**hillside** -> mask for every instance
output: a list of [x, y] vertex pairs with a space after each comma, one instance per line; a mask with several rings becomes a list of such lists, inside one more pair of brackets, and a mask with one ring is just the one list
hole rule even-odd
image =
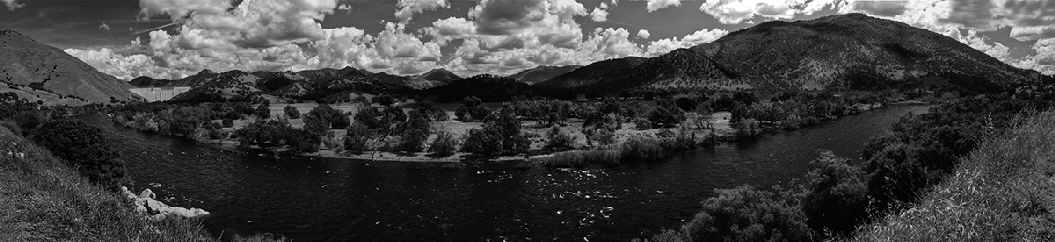
[[5, 128], [0, 127], [0, 169], [0, 234], [0, 241], [217, 241], [197, 226], [199, 221], [184, 219], [168, 219], [157, 222], [134, 212], [128, 202], [115, 193], [91, 184], [66, 162], [54, 156], [49, 152]]
[[1054, 241], [1055, 237], [1051, 232], [1055, 219], [1055, 189], [1052, 177], [1055, 171], [1055, 113], [1049, 111], [1038, 115], [1006, 134], [981, 145], [972, 155], [960, 164], [954, 175], [930, 191], [915, 208], [884, 218], [863, 227], [853, 240], [858, 241]]
[[486, 102], [498, 102], [509, 101], [516, 96], [542, 94], [529, 85], [512, 79], [491, 75], [484, 74], [453, 81], [449, 84], [421, 91], [422, 95], [430, 99], [434, 99], [438, 102], [457, 102], [468, 96], [475, 96]]
[[565, 66], [540, 66], [513, 74], [507, 77], [508, 78], [532, 85], [551, 79], [555, 77], [575, 70], [581, 67], [580, 65], [567, 65]]
[[434, 69], [425, 73], [412, 77], [413, 79], [434, 82], [433, 86], [439, 86], [447, 84], [454, 80], [463, 79], [455, 74], [445, 69]]
[[[581, 90], [587, 93], [614, 93], [633, 88], [653, 88], [657, 89], [703, 87], [720, 88], [752, 88], [765, 87], [815, 89], [854, 89], [859, 90], [919, 87], [924, 80], [946, 81], [962, 89], [974, 91], [989, 91], [1006, 90], [1018, 84], [1037, 81], [1041, 75], [1034, 71], [1015, 68], [953, 39], [927, 30], [912, 27], [903, 23], [871, 17], [861, 14], [827, 16], [813, 20], [792, 22], [772, 21], [733, 32], [711, 43], [702, 44], [688, 49], [676, 50], [664, 55], [643, 60], [636, 58], [623, 58], [628, 62], [642, 61], [640, 65], [611, 66], [612, 60], [592, 64], [540, 84], [549, 88]], [[631, 70], [613, 69], [633, 66]]]
[[[89, 65], [57, 48], [40, 43], [15, 31], [9, 30], [0, 30], [0, 82], [32, 87], [34, 89], [49, 93], [72, 96], [94, 103], [110, 103], [111, 98], [121, 101], [140, 99], [133, 94], [128, 90], [131, 86], [125, 82], [98, 71]], [[52, 98], [39, 98], [50, 103], [60, 101]]]

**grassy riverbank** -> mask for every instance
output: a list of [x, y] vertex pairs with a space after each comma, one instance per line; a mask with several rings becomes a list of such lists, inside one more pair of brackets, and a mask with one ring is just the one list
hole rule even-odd
[[47, 151], [38, 147], [28, 140], [12, 133], [5, 128], [0, 128], [0, 241], [214, 241], [199, 225], [200, 221], [185, 219], [165, 219], [157, 223], [133, 212], [129, 203], [115, 193], [91, 184], [63, 161], [53, 156]]
[[962, 162], [951, 177], [925, 195], [919, 205], [904, 212], [886, 217], [862, 228], [853, 241], [1055, 241], [1055, 183], [1055, 112], [1046, 112], [1022, 124], [997, 139], [984, 143]]
[[[0, 241], [179, 241], [184, 242], [205, 241], [220, 241], [210, 236], [201, 226], [201, 220], [170, 217], [159, 221], [155, 221], [133, 211], [131, 203], [117, 193], [92, 184], [65, 161], [54, 156], [48, 151], [0, 126]], [[249, 237], [232, 236], [232, 241], [279, 241], [265, 234]]]

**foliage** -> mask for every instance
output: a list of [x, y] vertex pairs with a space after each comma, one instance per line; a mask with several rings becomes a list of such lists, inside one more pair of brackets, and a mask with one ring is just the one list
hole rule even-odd
[[462, 148], [463, 151], [488, 156], [507, 155], [520, 154], [526, 152], [531, 143], [530, 139], [526, 135], [521, 133], [521, 125], [512, 109], [502, 109], [486, 117], [483, 129], [474, 129], [469, 132]]
[[468, 96], [461, 101], [462, 105], [461, 107], [457, 108], [455, 113], [457, 118], [461, 121], [469, 121], [480, 120], [485, 118], [491, 113], [486, 107], [482, 105], [482, 101], [478, 98], [474, 96]]
[[662, 146], [660, 140], [654, 137], [635, 135], [627, 139], [621, 146], [620, 154], [623, 160], [632, 161], [657, 161], [667, 156], [667, 153]]
[[229, 128], [233, 127], [233, 120], [231, 119], [226, 119], [226, 118], [221, 121], [221, 125], [225, 128]]
[[649, 121], [652, 123], [654, 127], [661, 128], [668, 128], [675, 127], [679, 123], [685, 119], [684, 111], [674, 105], [672, 101], [666, 100], [661, 100], [657, 102], [657, 107], [649, 114]]
[[396, 102], [395, 98], [389, 95], [385, 94], [381, 94], [373, 97], [372, 102], [375, 103], [379, 104], [383, 106], [390, 106]]
[[867, 195], [868, 189], [864, 181], [864, 173], [852, 164], [850, 159], [837, 157], [830, 151], [818, 151], [819, 157], [810, 163], [811, 167], [805, 178], [805, 195], [802, 209], [808, 218], [810, 227], [816, 231], [824, 231], [839, 235], [844, 235], [853, 231], [856, 225], [862, 222], [867, 216], [868, 199]]
[[334, 128], [335, 129], [344, 129], [351, 123], [348, 117], [345, 113], [326, 104], [320, 104], [314, 108], [307, 114], [304, 116], [313, 116], [326, 124], [325, 126]]
[[566, 132], [562, 130], [559, 126], [554, 126], [547, 132], [547, 136], [548, 140], [545, 146], [545, 149], [560, 151], [572, 149], [574, 148], [575, 138], [570, 135]]
[[429, 101], [420, 101], [414, 103], [410, 105], [410, 108], [419, 112], [424, 115], [427, 121], [446, 121], [450, 119], [446, 111]]
[[375, 135], [373, 131], [369, 129], [369, 127], [357, 121], [353, 123], [346, 128], [346, 135], [343, 140], [344, 150], [354, 154], [362, 154], [368, 147], [368, 143], [371, 137]]
[[363, 124], [371, 129], [383, 129], [388, 128], [392, 121], [387, 118], [383, 113], [374, 108], [370, 107], [365, 108], [361, 109], [355, 114], [354, 120], [359, 123]]
[[262, 119], [268, 119], [270, 116], [270, 109], [267, 103], [261, 103], [255, 110], [254, 114], [259, 118]]
[[293, 105], [288, 105], [284, 107], [284, 112], [286, 116], [290, 119], [299, 119], [301, 116], [301, 114], [297, 108], [292, 106]]
[[84, 176], [94, 183], [105, 186], [118, 186], [126, 176], [124, 161], [120, 160], [116, 149], [110, 146], [108, 141], [104, 137], [101, 130], [91, 126], [83, 121], [74, 119], [65, 119], [45, 122], [40, 128], [33, 131], [32, 139], [38, 144], [49, 150], [56, 156], [69, 162]]
[[305, 130], [292, 128], [288, 123], [272, 120], [267, 121], [263, 120], [257, 120], [240, 129], [235, 131], [234, 135], [242, 145], [255, 145], [275, 151], [283, 151], [287, 153], [296, 154], [310, 153], [318, 150], [319, 143], [321, 142], [320, 136]]
[[434, 155], [441, 157], [448, 157], [454, 154], [457, 149], [458, 144], [453, 134], [443, 131], [445, 132], [438, 132], [436, 138], [429, 147], [428, 151]]
[[397, 150], [411, 152], [419, 152], [424, 150], [425, 142], [428, 136], [427, 131], [419, 129], [406, 129], [401, 135]]
[[[702, 211], [675, 233], [681, 233], [681, 238], [689, 238], [684, 241], [810, 241], [816, 236], [806, 223], [806, 216], [798, 207], [793, 195], [755, 189], [750, 186], [742, 186], [737, 188], [716, 190], [719, 196], [704, 200]], [[779, 191], [783, 189], [778, 187], [773, 189]]]

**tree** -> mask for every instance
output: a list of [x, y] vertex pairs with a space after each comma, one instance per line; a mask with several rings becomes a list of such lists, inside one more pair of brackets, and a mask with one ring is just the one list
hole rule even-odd
[[268, 119], [270, 116], [270, 110], [267, 104], [261, 103], [255, 110], [254, 114], [261, 119]]
[[383, 106], [390, 106], [395, 103], [396, 99], [389, 95], [385, 94], [380, 94], [382, 95], [375, 96], [372, 101], [379, 104]]
[[36, 143], [49, 150], [56, 156], [65, 160], [75, 166], [80, 173], [94, 183], [106, 186], [115, 186], [122, 182], [126, 174], [124, 161], [120, 160], [116, 149], [110, 146], [109, 142], [105, 140], [102, 130], [91, 126], [83, 121], [74, 119], [65, 119], [46, 122], [32, 134], [32, 138]]
[[[724, 189], [718, 190], [718, 196], [707, 199], [702, 203], [703, 209], [694, 219], [683, 226], [681, 237], [687, 237], [689, 241], [813, 241], [817, 235], [806, 225], [807, 218], [799, 208], [794, 195], [760, 190], [754, 188], [750, 186], [742, 186], [734, 189]], [[784, 189], [775, 188], [776, 192]]]
[[420, 101], [415, 103], [411, 105], [411, 110], [416, 110], [424, 115], [428, 121], [445, 121], [450, 119], [446, 111], [440, 108], [433, 103], [429, 101]]
[[571, 135], [564, 131], [558, 126], [553, 126], [547, 133], [548, 140], [545, 146], [546, 149], [558, 151], [568, 150], [573, 148], [575, 140]]
[[285, 105], [284, 111], [286, 115], [289, 119], [297, 119], [301, 117], [299, 110], [291, 105], [287, 105], [286, 107]]
[[818, 151], [819, 157], [811, 162], [811, 168], [805, 178], [805, 195], [803, 205], [803, 210], [809, 219], [809, 225], [816, 231], [830, 231], [837, 234], [842, 235], [852, 232], [857, 225], [867, 219], [868, 189], [864, 181], [864, 174], [861, 169], [853, 165], [849, 159], [837, 157], [830, 151]]
[[330, 124], [322, 117], [318, 115], [309, 114], [304, 116], [303, 120], [305, 125], [304, 125], [303, 129], [308, 132], [315, 135], [320, 136], [331, 128]]
[[531, 142], [527, 135], [521, 133], [521, 126], [520, 122], [517, 118], [514, 109], [503, 108], [485, 118], [485, 123], [482, 129], [474, 129], [470, 131], [462, 148], [463, 151], [489, 156], [520, 154], [526, 152], [529, 147]]
[[388, 128], [391, 121], [387, 119], [383, 113], [374, 108], [370, 107], [367, 107], [360, 110], [354, 117], [355, 121], [361, 123], [365, 125], [371, 129], [379, 129]]
[[449, 132], [444, 131], [438, 133], [436, 138], [429, 147], [428, 151], [436, 156], [443, 157], [448, 157], [454, 154], [457, 149], [457, 141], [453, 135]]
[[456, 109], [456, 114], [457, 118], [461, 121], [471, 121], [483, 119], [487, 117], [491, 113], [488, 109], [482, 105], [482, 101], [478, 98], [474, 96], [469, 96], [461, 100], [462, 106]]
[[375, 134], [369, 127], [362, 123], [358, 122], [354, 122], [346, 128], [346, 135], [343, 141], [345, 150], [354, 154], [361, 154], [367, 150], [369, 141]]
[[649, 120], [655, 127], [670, 128], [675, 127], [679, 123], [685, 119], [684, 111], [677, 107], [669, 100], [662, 100], [657, 102], [657, 106], [649, 116]]

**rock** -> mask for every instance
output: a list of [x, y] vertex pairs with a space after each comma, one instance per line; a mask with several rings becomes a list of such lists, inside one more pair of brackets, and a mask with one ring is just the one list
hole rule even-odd
[[150, 189], [146, 189], [137, 196], [126, 187], [121, 187], [121, 191], [127, 199], [132, 200], [134, 206], [133, 210], [137, 213], [144, 214], [154, 220], [161, 220], [171, 215], [179, 216], [188, 218], [192, 218], [211, 214], [203, 209], [195, 208], [171, 207], [161, 202], [156, 200], [156, 195]]

